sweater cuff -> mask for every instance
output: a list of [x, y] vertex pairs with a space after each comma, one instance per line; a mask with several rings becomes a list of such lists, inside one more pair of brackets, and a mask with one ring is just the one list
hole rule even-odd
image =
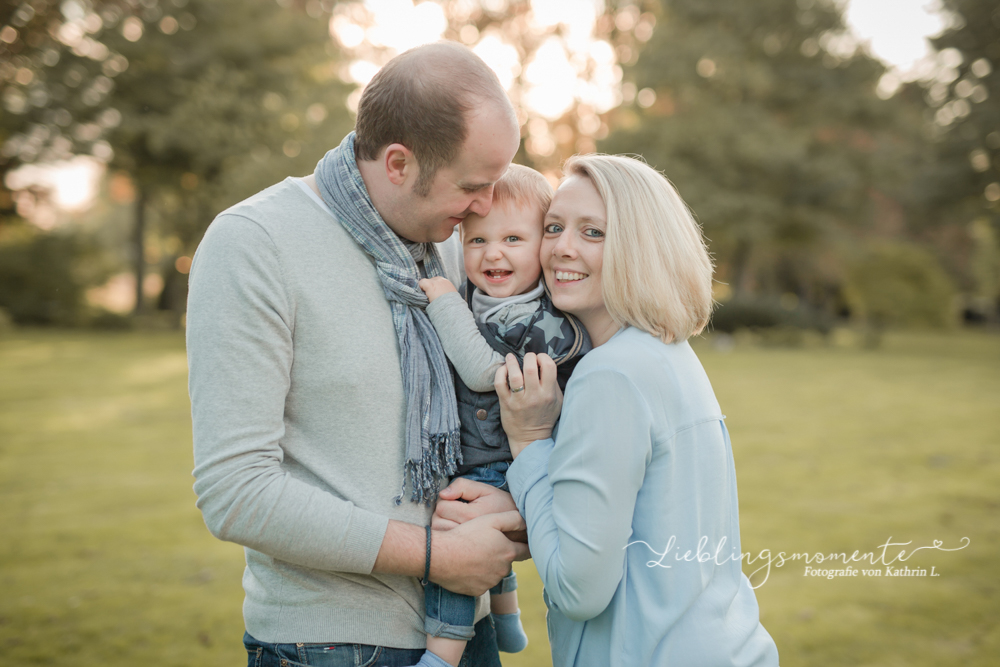
[[506, 477], [510, 491], [517, 507], [523, 517], [525, 513], [525, 500], [528, 492], [537, 482], [548, 474], [548, 464], [550, 455], [554, 447], [554, 442], [552, 438], [531, 442], [514, 460], [507, 471]]
[[369, 511], [354, 507], [350, 519], [350, 523], [344, 535], [342, 554], [354, 554], [357, 559], [355, 563], [346, 564], [343, 571], [356, 572], [370, 574], [373, 569], [387, 529], [389, 521], [388, 517]]

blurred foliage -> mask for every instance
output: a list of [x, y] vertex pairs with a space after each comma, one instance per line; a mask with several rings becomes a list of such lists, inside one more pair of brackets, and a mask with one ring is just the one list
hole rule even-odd
[[609, 124], [617, 129], [599, 147], [605, 152], [641, 154], [651, 165], [663, 170], [699, 217], [717, 261], [720, 279], [731, 284], [735, 295], [792, 293], [813, 307], [836, 313], [847, 263], [857, 238], [900, 215], [902, 191], [919, 147], [921, 109], [906, 99], [881, 100], [874, 91], [885, 67], [859, 50], [845, 30], [838, 7], [827, 2], [784, 0], [664, 0], [658, 8], [657, 30], [626, 75], [638, 88], [635, 104], [623, 106], [611, 113]]
[[995, 313], [1000, 299], [1000, 247], [997, 228], [986, 216], [975, 219], [969, 226], [969, 232], [974, 246], [971, 259], [971, 272], [974, 278], [975, 290], [966, 305], [965, 315], [968, 320], [979, 321], [988, 319], [991, 313]]
[[846, 298], [852, 309], [869, 324], [877, 329], [889, 326], [916, 326], [947, 327], [955, 323], [954, 303], [955, 291], [952, 281], [931, 253], [919, 247], [898, 243], [876, 245], [869, 250], [851, 267], [845, 289]]
[[742, 329], [754, 330], [776, 328], [812, 329], [826, 334], [833, 328], [834, 318], [828, 314], [800, 302], [794, 295], [788, 294], [784, 298], [767, 296], [756, 297], [744, 295], [728, 300], [718, 305], [712, 316], [710, 330], [731, 334]]
[[[100, 269], [99, 252], [85, 235], [73, 231], [45, 232], [23, 222], [17, 225], [7, 224], [0, 232], [0, 307], [15, 323], [25, 325], [75, 325], [81, 323], [84, 313], [83, 291], [86, 287], [98, 283], [107, 276]], [[84, 266], [88, 269], [87, 274], [80, 271]]]
[[[218, 211], [293, 173], [309, 174], [320, 157], [354, 124], [343, 102], [349, 88], [336, 77], [336, 56], [320, 3], [309, 3], [309, 10], [271, 0], [145, 0], [141, 3], [69, 0], [58, 5], [34, 0], [24, 3], [15, 16], [26, 16], [11, 48], [18, 47], [17, 64], [33, 73], [30, 78], [4, 68], [2, 96], [6, 106], [0, 129], [7, 169], [27, 161], [50, 159], [56, 147], [66, 151], [86, 150], [82, 140], [90, 140], [89, 150], [131, 181], [119, 198], [135, 205], [131, 260], [141, 286], [149, 244], [168, 248], [157, 267], [169, 289], [159, 306], [182, 311], [186, 277], [174, 268], [177, 257], [192, 253], [205, 228]], [[59, 127], [72, 126], [69, 139]]]
[[[601, 48], [576, 52], [570, 27], [534, 21], [529, 0], [437, 0], [446, 18], [445, 37], [474, 45], [486, 40], [512, 57], [512, 96], [523, 121], [524, 141], [517, 160], [554, 173], [567, 154], [596, 150], [639, 154], [671, 178], [704, 225], [722, 282], [731, 286], [734, 301], [716, 314], [717, 327], [740, 321], [823, 328], [830, 317], [870, 317], [873, 292], [858, 285], [860, 267], [871, 261], [868, 248], [889, 242], [930, 252], [929, 276], [942, 267], [963, 296], [967, 319], [998, 320], [1000, 297], [1000, 72], [1000, 8], [980, 0], [942, 0], [951, 26], [933, 42], [940, 52], [923, 80], [896, 87], [885, 85], [894, 75], [857, 45], [844, 26], [840, 5], [832, 0], [611, 0], [593, 28]], [[305, 174], [354, 124], [347, 103], [357, 99], [350, 59], [382, 63], [391, 51], [363, 40], [341, 54], [329, 27], [347, 21], [360, 30], [371, 26], [375, 10], [363, 3], [322, 0], [25, 0], [0, 7], [0, 175], [20, 165], [87, 152], [109, 162], [108, 195], [118, 208], [131, 207], [131, 232], [114, 220], [115, 233], [102, 236], [141, 280], [146, 271], [159, 272], [164, 286], [156, 307], [181, 312], [186, 291], [185, 263], [215, 213], [290, 174]], [[592, 85], [619, 85], [623, 105], [608, 112], [578, 99], [561, 118], [541, 117], [524, 104], [532, 58], [553, 43], [565, 50], [583, 89]], [[11, 195], [0, 187], [0, 227], [15, 214]], [[791, 311], [778, 302], [790, 294], [799, 304]], [[895, 314], [887, 321], [915, 321]]]
[[967, 318], [999, 321], [1000, 283], [995, 277], [995, 264], [1000, 248], [996, 242], [1000, 226], [1000, 64], [1000, 5], [980, 0], [943, 0], [942, 7], [952, 15], [951, 27], [932, 41], [938, 51], [938, 68], [927, 84], [924, 98], [927, 116], [936, 130], [933, 158], [922, 171], [914, 186], [917, 204], [915, 217], [923, 227], [925, 236], [933, 242], [950, 273], [957, 278], [960, 287], [969, 297], [966, 302]]
[[[557, 3], [540, 4], [529, 0], [435, 0], [443, 15], [442, 38], [466, 44], [495, 67], [522, 124], [522, 146], [515, 159], [557, 179], [562, 162], [572, 154], [595, 152], [596, 140], [607, 136], [609, 129], [601, 115], [620, 102], [621, 62], [633, 61], [639, 47], [652, 36], [656, 17], [636, 3], [584, 3], [573, 16]], [[397, 53], [399, 36], [384, 35], [391, 4], [356, 1], [338, 3], [333, 12], [332, 31], [353, 63], [342, 68], [345, 80], [365, 81], [363, 74], [385, 63]], [[356, 109], [361, 87], [348, 100]], [[360, 35], [376, 35], [376, 42], [356, 37]], [[538, 63], [547, 71], [532, 71]], [[550, 97], [548, 85], [558, 89]], [[359, 64], [359, 77], [352, 73]], [[555, 77], [548, 68], [558, 70]]]
[[113, 29], [134, 11], [126, 0], [91, 0], [86, 3], [43, 0], [4, 3], [0, 8], [0, 79], [0, 179], [8, 171], [26, 163], [59, 161], [72, 155], [92, 153], [107, 158], [107, 143], [101, 143], [103, 129], [117, 121], [114, 113], [106, 113], [106, 96], [114, 87], [113, 79], [129, 63], [97, 39], [104, 31]]

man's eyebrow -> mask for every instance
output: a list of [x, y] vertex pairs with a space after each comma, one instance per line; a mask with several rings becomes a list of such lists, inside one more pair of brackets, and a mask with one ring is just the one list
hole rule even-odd
[[481, 190], [490, 187], [494, 183], [483, 183], [475, 184], [463, 183], [459, 183], [459, 185], [462, 189], [469, 190]]

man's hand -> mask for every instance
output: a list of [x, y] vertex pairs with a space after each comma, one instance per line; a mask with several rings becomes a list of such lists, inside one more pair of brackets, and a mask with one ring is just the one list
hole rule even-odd
[[[463, 478], [455, 478], [449, 486], [441, 491], [432, 522], [433, 529], [443, 531], [450, 530], [477, 517], [518, 510], [510, 494], [487, 484]], [[524, 529], [505, 531], [507, 537], [515, 542], [527, 543], [527, 534]]]
[[[505, 536], [505, 532], [525, 531], [526, 525], [518, 512], [508, 511], [475, 518], [449, 531], [432, 531], [431, 546], [432, 550], [430, 579], [452, 591], [475, 596], [481, 595], [501, 580], [510, 570], [511, 561], [530, 558], [526, 544], [511, 541]], [[396, 574], [418, 577], [424, 576], [426, 562], [426, 527], [390, 519], [372, 570], [373, 573]]]
[[432, 550], [430, 579], [448, 590], [477, 597], [497, 584], [510, 570], [511, 561], [524, 560], [529, 556], [527, 545], [509, 540], [505, 533], [526, 530], [525, 522], [516, 510], [477, 517], [449, 531], [432, 531]]
[[440, 276], [431, 278], [419, 280], [418, 285], [425, 293], [429, 301], [432, 302], [437, 298], [442, 295], [449, 292], [457, 292], [456, 287], [446, 278]]

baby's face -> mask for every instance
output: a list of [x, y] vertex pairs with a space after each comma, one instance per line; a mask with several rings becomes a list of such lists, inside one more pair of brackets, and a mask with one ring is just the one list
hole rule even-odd
[[520, 207], [509, 206], [510, 211], [495, 205], [487, 216], [468, 215], [462, 223], [462, 233], [465, 269], [469, 281], [489, 296], [501, 298], [524, 293], [537, 286], [541, 272], [539, 253], [542, 236], [543, 212], [537, 207], [529, 205]]

